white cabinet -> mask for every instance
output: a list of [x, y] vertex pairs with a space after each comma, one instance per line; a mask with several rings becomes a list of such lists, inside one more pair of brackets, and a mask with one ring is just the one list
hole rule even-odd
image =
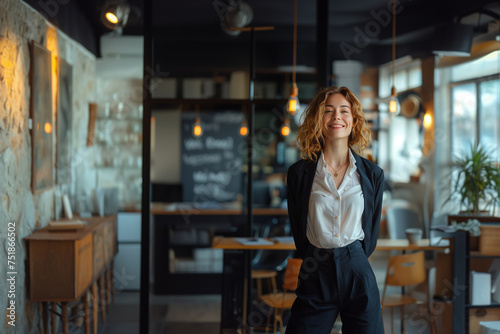
[[117, 216], [118, 253], [115, 258], [114, 263], [114, 269], [115, 289], [119, 291], [128, 290], [140, 290], [140, 269], [141, 247], [141, 213], [126, 213], [120, 212]]

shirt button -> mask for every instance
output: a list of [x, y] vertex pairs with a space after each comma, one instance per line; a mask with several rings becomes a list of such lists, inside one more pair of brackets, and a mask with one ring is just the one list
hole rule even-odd
[[340, 200], [340, 198], [338, 197], [335, 198], [338, 200]]
[[338, 237], [338, 234], [336, 232], [335, 237]]
[[334, 215], [334, 219], [337, 219], [339, 217], [335, 216]]

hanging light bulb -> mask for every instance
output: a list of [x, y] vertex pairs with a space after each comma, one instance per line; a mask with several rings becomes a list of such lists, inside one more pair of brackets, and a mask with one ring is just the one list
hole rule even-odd
[[300, 109], [300, 104], [298, 98], [298, 87], [296, 83], [296, 70], [297, 48], [297, 0], [295, 0], [294, 5], [294, 23], [293, 46], [293, 57], [292, 80], [292, 86], [290, 96], [288, 100], [285, 108], [288, 113], [294, 116], [296, 111]]
[[240, 135], [243, 136], [247, 136], [248, 132], [247, 120], [243, 119], [240, 127]]
[[433, 122], [433, 118], [431, 114], [427, 112], [428, 113], [425, 113], [423, 121], [423, 125], [425, 129], [431, 129]]
[[286, 107], [286, 111], [292, 115], [293, 116], [295, 115], [296, 111], [300, 109], [300, 103], [298, 97], [298, 88], [296, 83], [293, 83], [289, 99], [288, 99]]
[[193, 135], [196, 137], [200, 137], [202, 135], [203, 131], [201, 126], [201, 122], [199, 117], [196, 117], [195, 120], [193, 128]]
[[389, 109], [391, 117], [392, 118], [398, 115], [400, 111], [400, 106], [399, 101], [397, 97], [397, 91], [395, 85], [395, 69], [396, 47], [396, 2], [397, 1], [393, 0], [393, 9], [392, 42], [392, 79], [393, 85], [391, 89], [391, 96], [389, 104]]
[[393, 85], [391, 91], [391, 96], [389, 104], [389, 109], [391, 117], [395, 117], [395, 116], [399, 115], [400, 111], [400, 105], [399, 100], [397, 96], [397, 92], [395, 87]]
[[288, 136], [290, 133], [290, 122], [288, 118], [285, 118], [284, 122], [281, 128], [281, 134], [284, 136]]

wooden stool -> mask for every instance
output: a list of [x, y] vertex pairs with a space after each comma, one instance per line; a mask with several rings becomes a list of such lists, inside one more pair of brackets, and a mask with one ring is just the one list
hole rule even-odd
[[258, 298], [260, 298], [262, 294], [262, 284], [261, 279], [267, 279], [268, 285], [268, 289], [271, 290], [271, 284], [272, 286], [272, 291], [269, 293], [274, 293], [277, 291], [276, 280], [277, 272], [273, 270], [260, 269], [256, 269], [251, 271], [251, 278], [257, 280], [257, 294]]

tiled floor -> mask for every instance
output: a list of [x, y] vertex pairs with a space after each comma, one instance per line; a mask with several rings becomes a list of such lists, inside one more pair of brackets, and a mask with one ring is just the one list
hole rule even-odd
[[[173, 296], [160, 296], [150, 295], [150, 334], [189, 334], [193, 333], [212, 334], [218, 334], [220, 329], [220, 322], [221, 297], [217, 295]], [[106, 323], [100, 326], [99, 334], [134, 334], [139, 332], [139, 292], [120, 292], [115, 294], [115, 299], [110, 309]], [[430, 333], [425, 316], [426, 308], [421, 305], [417, 305], [406, 310], [406, 333], [413, 334], [423, 334]], [[380, 291], [382, 291], [387, 263], [388, 253], [377, 252], [370, 260], [374, 269], [379, 285]], [[391, 333], [390, 318], [390, 310], [384, 310], [384, 321], [387, 333]], [[397, 308], [394, 313], [395, 323], [395, 333], [400, 333], [400, 320], [399, 311]], [[337, 324], [331, 334], [339, 332], [340, 324]]]

